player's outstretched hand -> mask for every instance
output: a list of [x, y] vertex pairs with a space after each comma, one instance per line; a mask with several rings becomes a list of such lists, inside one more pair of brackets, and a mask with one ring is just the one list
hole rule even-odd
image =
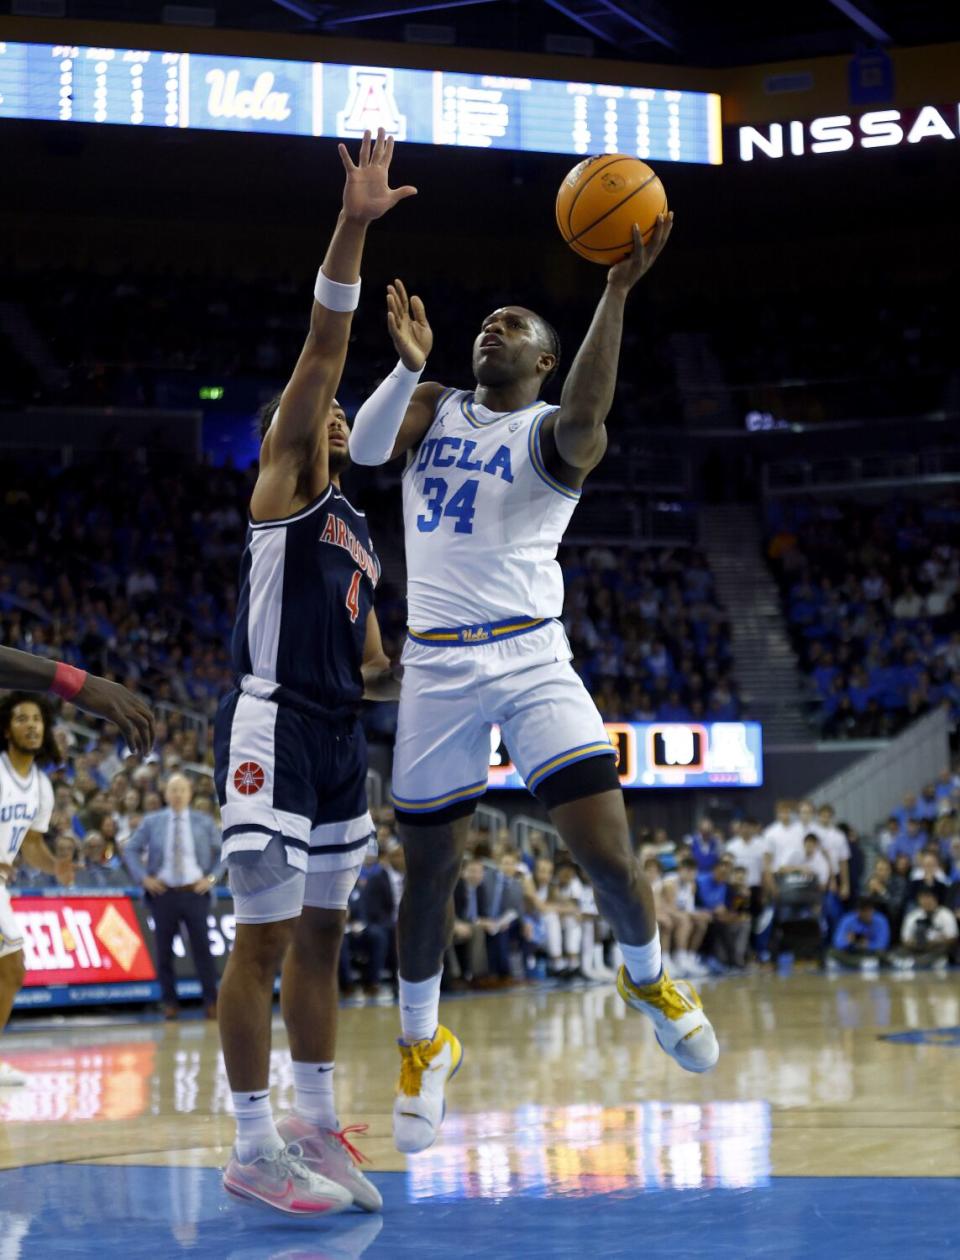
[[354, 163], [346, 146], [340, 143], [338, 149], [346, 174], [343, 202], [344, 213], [351, 221], [366, 224], [379, 218], [400, 201], [416, 194], [417, 190], [413, 185], [392, 189], [388, 185], [389, 170], [394, 150], [394, 137], [388, 136], [381, 127], [374, 142], [369, 131], [364, 132], [357, 164]]
[[90, 673], [73, 702], [78, 707], [87, 712], [106, 719], [118, 727], [127, 744], [136, 755], [144, 758], [152, 750], [155, 738], [154, 718], [146, 702], [123, 686]]
[[632, 230], [634, 245], [633, 252], [625, 259], [611, 267], [608, 273], [608, 284], [628, 292], [653, 265], [665, 246], [672, 230], [674, 215], [671, 210], [666, 216], [659, 215], [649, 244], [644, 245], [641, 232], [638, 225], [634, 224]]
[[399, 356], [405, 367], [411, 371], [418, 371], [423, 368], [433, 344], [433, 334], [427, 319], [423, 303], [418, 296], [409, 297], [401, 280], [397, 279], [387, 287], [387, 320], [389, 332]]

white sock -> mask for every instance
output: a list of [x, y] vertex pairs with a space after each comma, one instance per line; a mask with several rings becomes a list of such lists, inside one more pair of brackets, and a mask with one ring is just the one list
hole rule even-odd
[[433, 1040], [439, 1023], [439, 1007], [442, 971], [422, 982], [410, 982], [399, 977], [399, 1000], [403, 1040], [408, 1045], [420, 1040]]
[[645, 945], [627, 945], [620, 941], [619, 946], [624, 959], [624, 964], [632, 982], [639, 987], [652, 984], [659, 980], [662, 973], [662, 962], [659, 932], [655, 931], [653, 938]]
[[269, 1088], [261, 1090], [233, 1092], [232, 1097], [237, 1126], [236, 1145], [237, 1156], [241, 1163], [250, 1163], [259, 1155], [284, 1148], [284, 1143], [278, 1132], [273, 1116]]
[[298, 1116], [321, 1127], [333, 1130], [339, 1129], [334, 1100], [334, 1063], [305, 1063], [292, 1061], [292, 1069], [295, 1091], [294, 1111]]

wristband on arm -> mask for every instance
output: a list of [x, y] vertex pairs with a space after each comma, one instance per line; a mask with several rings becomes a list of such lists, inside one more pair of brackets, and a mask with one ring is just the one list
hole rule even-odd
[[353, 463], [371, 466], [384, 464], [389, 460], [408, 406], [419, 382], [424, 369], [412, 371], [398, 361], [397, 365], [359, 409], [355, 417], [348, 444]]
[[62, 662], [57, 662], [53, 679], [48, 688], [49, 691], [66, 701], [71, 701], [76, 697], [83, 687], [87, 678], [87, 672]]
[[315, 299], [319, 304], [332, 311], [339, 312], [351, 312], [357, 309], [359, 302], [361, 283], [347, 284], [334, 281], [326, 276], [321, 267], [317, 275], [314, 292]]

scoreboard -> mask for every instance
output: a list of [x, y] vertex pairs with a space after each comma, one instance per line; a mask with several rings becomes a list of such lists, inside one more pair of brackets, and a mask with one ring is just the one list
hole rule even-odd
[[[762, 725], [756, 722], [655, 723], [606, 723], [605, 727], [618, 756], [618, 773], [622, 788], [689, 788], [756, 787], [763, 784]], [[499, 728], [494, 727], [491, 739], [491, 754], [488, 784], [489, 789], [524, 789], [525, 784], [501, 738]]]
[[457, 72], [54, 44], [0, 42], [0, 118], [356, 138], [380, 126], [401, 140], [427, 144], [573, 154], [627, 152], [648, 160], [717, 164], [722, 162], [720, 96], [710, 93]]

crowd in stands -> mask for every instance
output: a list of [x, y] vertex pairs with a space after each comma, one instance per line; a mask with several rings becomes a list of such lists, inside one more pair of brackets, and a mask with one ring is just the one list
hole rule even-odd
[[797, 653], [819, 703], [824, 736], [842, 738], [885, 737], [938, 706], [947, 706], [954, 726], [960, 721], [960, 498], [945, 496], [921, 501], [892, 501], [879, 504], [796, 501], [775, 502], [769, 507], [767, 553], [781, 588], [786, 617]]
[[[224, 405], [253, 410], [281, 389], [298, 357], [308, 328], [313, 275], [212, 273], [189, 274], [171, 269], [125, 267], [122, 272], [99, 272], [91, 268], [19, 268], [13, 260], [5, 270], [6, 299], [23, 310], [54, 369], [33, 371], [0, 333], [0, 364], [10, 368], [0, 379], [0, 403], [35, 403], [86, 406], [197, 408], [201, 386], [222, 386]], [[418, 285], [436, 338], [430, 359], [430, 378], [469, 385], [471, 345], [485, 315], [503, 305], [520, 300], [535, 306], [558, 327], [564, 345], [584, 336], [597, 294], [586, 289], [579, 300], [559, 302], [542, 294], [542, 279], [527, 282], [512, 269], [507, 285], [468, 286], [463, 276], [433, 276]], [[350, 415], [396, 361], [377, 287], [372, 285], [353, 320], [350, 349], [338, 395]], [[627, 420], [674, 388], [669, 331], [649, 323], [625, 329], [624, 347], [642, 389], [626, 379], [618, 397], [618, 415]]]
[[[653, 888], [665, 963], [674, 976], [727, 975], [793, 952], [841, 966], [945, 967], [949, 958], [959, 962], [957, 928], [960, 917], [960, 764], [905, 800], [872, 837], [836, 820], [831, 805], [783, 801], [768, 827], [750, 818], [736, 819], [724, 830], [703, 816], [690, 835], [672, 840], [664, 830], [636, 832], [634, 847]], [[454, 940], [444, 965], [447, 989], [496, 987], [539, 978], [609, 980], [619, 964], [619, 952], [600, 914], [589, 881], [546, 829], [528, 834], [521, 850], [506, 829], [473, 834], [456, 892]], [[197, 729], [176, 713], [158, 723], [156, 753], [143, 765], [127, 755], [115, 735], [63, 704], [55, 732], [64, 763], [52, 769], [54, 808], [48, 841], [60, 857], [73, 859], [79, 889], [129, 888], [136, 882], [124, 861], [124, 848], [147, 814], [163, 807], [166, 780], [174, 772], [186, 773], [193, 783], [193, 809], [217, 816], [208, 749], [200, 748]], [[396, 918], [403, 886], [404, 859], [389, 806], [375, 811], [377, 833], [351, 901], [340, 975], [345, 994], [390, 1000], [396, 978]], [[20, 863], [13, 891], [54, 887], [54, 879]]]
[[689, 548], [650, 549], [625, 553], [599, 546], [584, 550], [566, 548], [562, 554], [566, 585], [564, 621], [576, 666], [605, 717], [611, 720], [646, 721], [737, 720], [741, 709], [731, 674], [732, 661], [728, 620], [715, 595], [713, 578], [704, 554]]
[[[960, 963], [960, 767], [908, 800], [875, 836], [864, 837], [836, 818], [830, 804], [780, 801], [776, 819], [765, 828], [749, 817], [732, 822], [724, 835], [708, 816], [700, 819], [693, 833], [674, 843], [661, 831], [636, 835], [639, 860], [653, 888], [665, 964], [674, 976], [741, 974], [749, 966], [804, 955], [832, 970], [850, 966], [869, 971], [887, 963], [901, 970]], [[498, 988], [536, 979], [610, 981], [621, 959], [588, 881], [569, 855], [553, 847], [547, 832], [530, 833], [521, 852], [506, 833], [473, 835], [455, 894], [454, 940], [445, 960], [444, 988]], [[396, 965], [394, 928], [403, 880], [403, 854], [386, 810], [379, 831], [379, 853], [369, 854], [351, 906], [342, 982], [351, 994], [361, 982], [365, 995], [390, 1000]]]
[[[0, 401], [37, 401], [100, 406], [196, 406], [198, 385], [219, 381], [234, 396], [257, 377], [270, 383], [267, 398], [298, 355], [305, 332], [312, 282], [307, 274], [239, 274], [128, 265], [120, 271], [25, 265], [12, 258], [5, 270], [7, 300], [22, 307], [54, 366], [38, 373], [0, 341]], [[831, 301], [796, 301], [796, 294], [771, 294], [762, 302], [749, 292], [739, 298], [719, 290], [713, 301], [700, 288], [665, 318], [643, 321], [642, 329], [626, 328], [627, 352], [640, 388], [626, 380], [617, 403], [627, 422], [654, 408], [678, 410], [678, 378], [682, 377], [676, 334], [707, 338], [722, 380], [746, 412], [756, 408], [800, 422], [915, 413], [957, 404], [957, 375], [941, 281], [925, 286], [915, 275], [909, 290], [894, 291], [887, 275], [880, 291], [858, 286], [831, 294]], [[459, 380], [468, 366], [469, 346], [482, 315], [506, 302], [519, 300], [540, 310], [559, 327], [564, 344], [573, 344], [590, 322], [592, 292], [562, 303], [542, 293], [543, 281], [531, 259], [531, 276], [521, 275], [514, 259], [508, 289], [437, 274], [429, 263], [416, 280], [437, 336], [430, 367], [437, 379]], [[357, 403], [375, 377], [392, 367], [392, 351], [384, 332], [383, 310], [366, 298], [357, 314], [343, 388], [347, 404]]]
[[737, 305], [725, 299], [711, 320], [714, 344], [731, 385], [742, 387], [746, 404], [796, 423], [912, 415], [957, 405], [956, 361], [949, 342], [942, 287], [922, 289], [919, 283], [898, 292], [888, 284], [872, 290], [866, 278], [864, 284], [831, 291], [828, 300], [796, 301], [796, 296], [773, 293], [758, 302], [751, 293]]
[[[0, 539], [0, 642], [123, 680], [153, 699], [210, 717], [232, 680], [227, 650], [236, 606], [236, 584], [253, 472], [193, 465], [117, 465], [106, 459], [53, 472], [42, 464], [6, 479], [1, 503], [7, 524]], [[685, 549], [653, 549], [621, 554], [601, 547], [560, 552], [568, 583], [565, 623], [580, 671], [608, 720], [721, 719], [739, 715], [726, 618], [714, 595], [712, 576], [701, 553]], [[405, 607], [400, 593], [385, 580], [378, 591], [377, 607], [388, 655], [399, 657], [405, 630]], [[390, 739], [395, 721], [395, 706], [368, 713], [371, 735]]]

